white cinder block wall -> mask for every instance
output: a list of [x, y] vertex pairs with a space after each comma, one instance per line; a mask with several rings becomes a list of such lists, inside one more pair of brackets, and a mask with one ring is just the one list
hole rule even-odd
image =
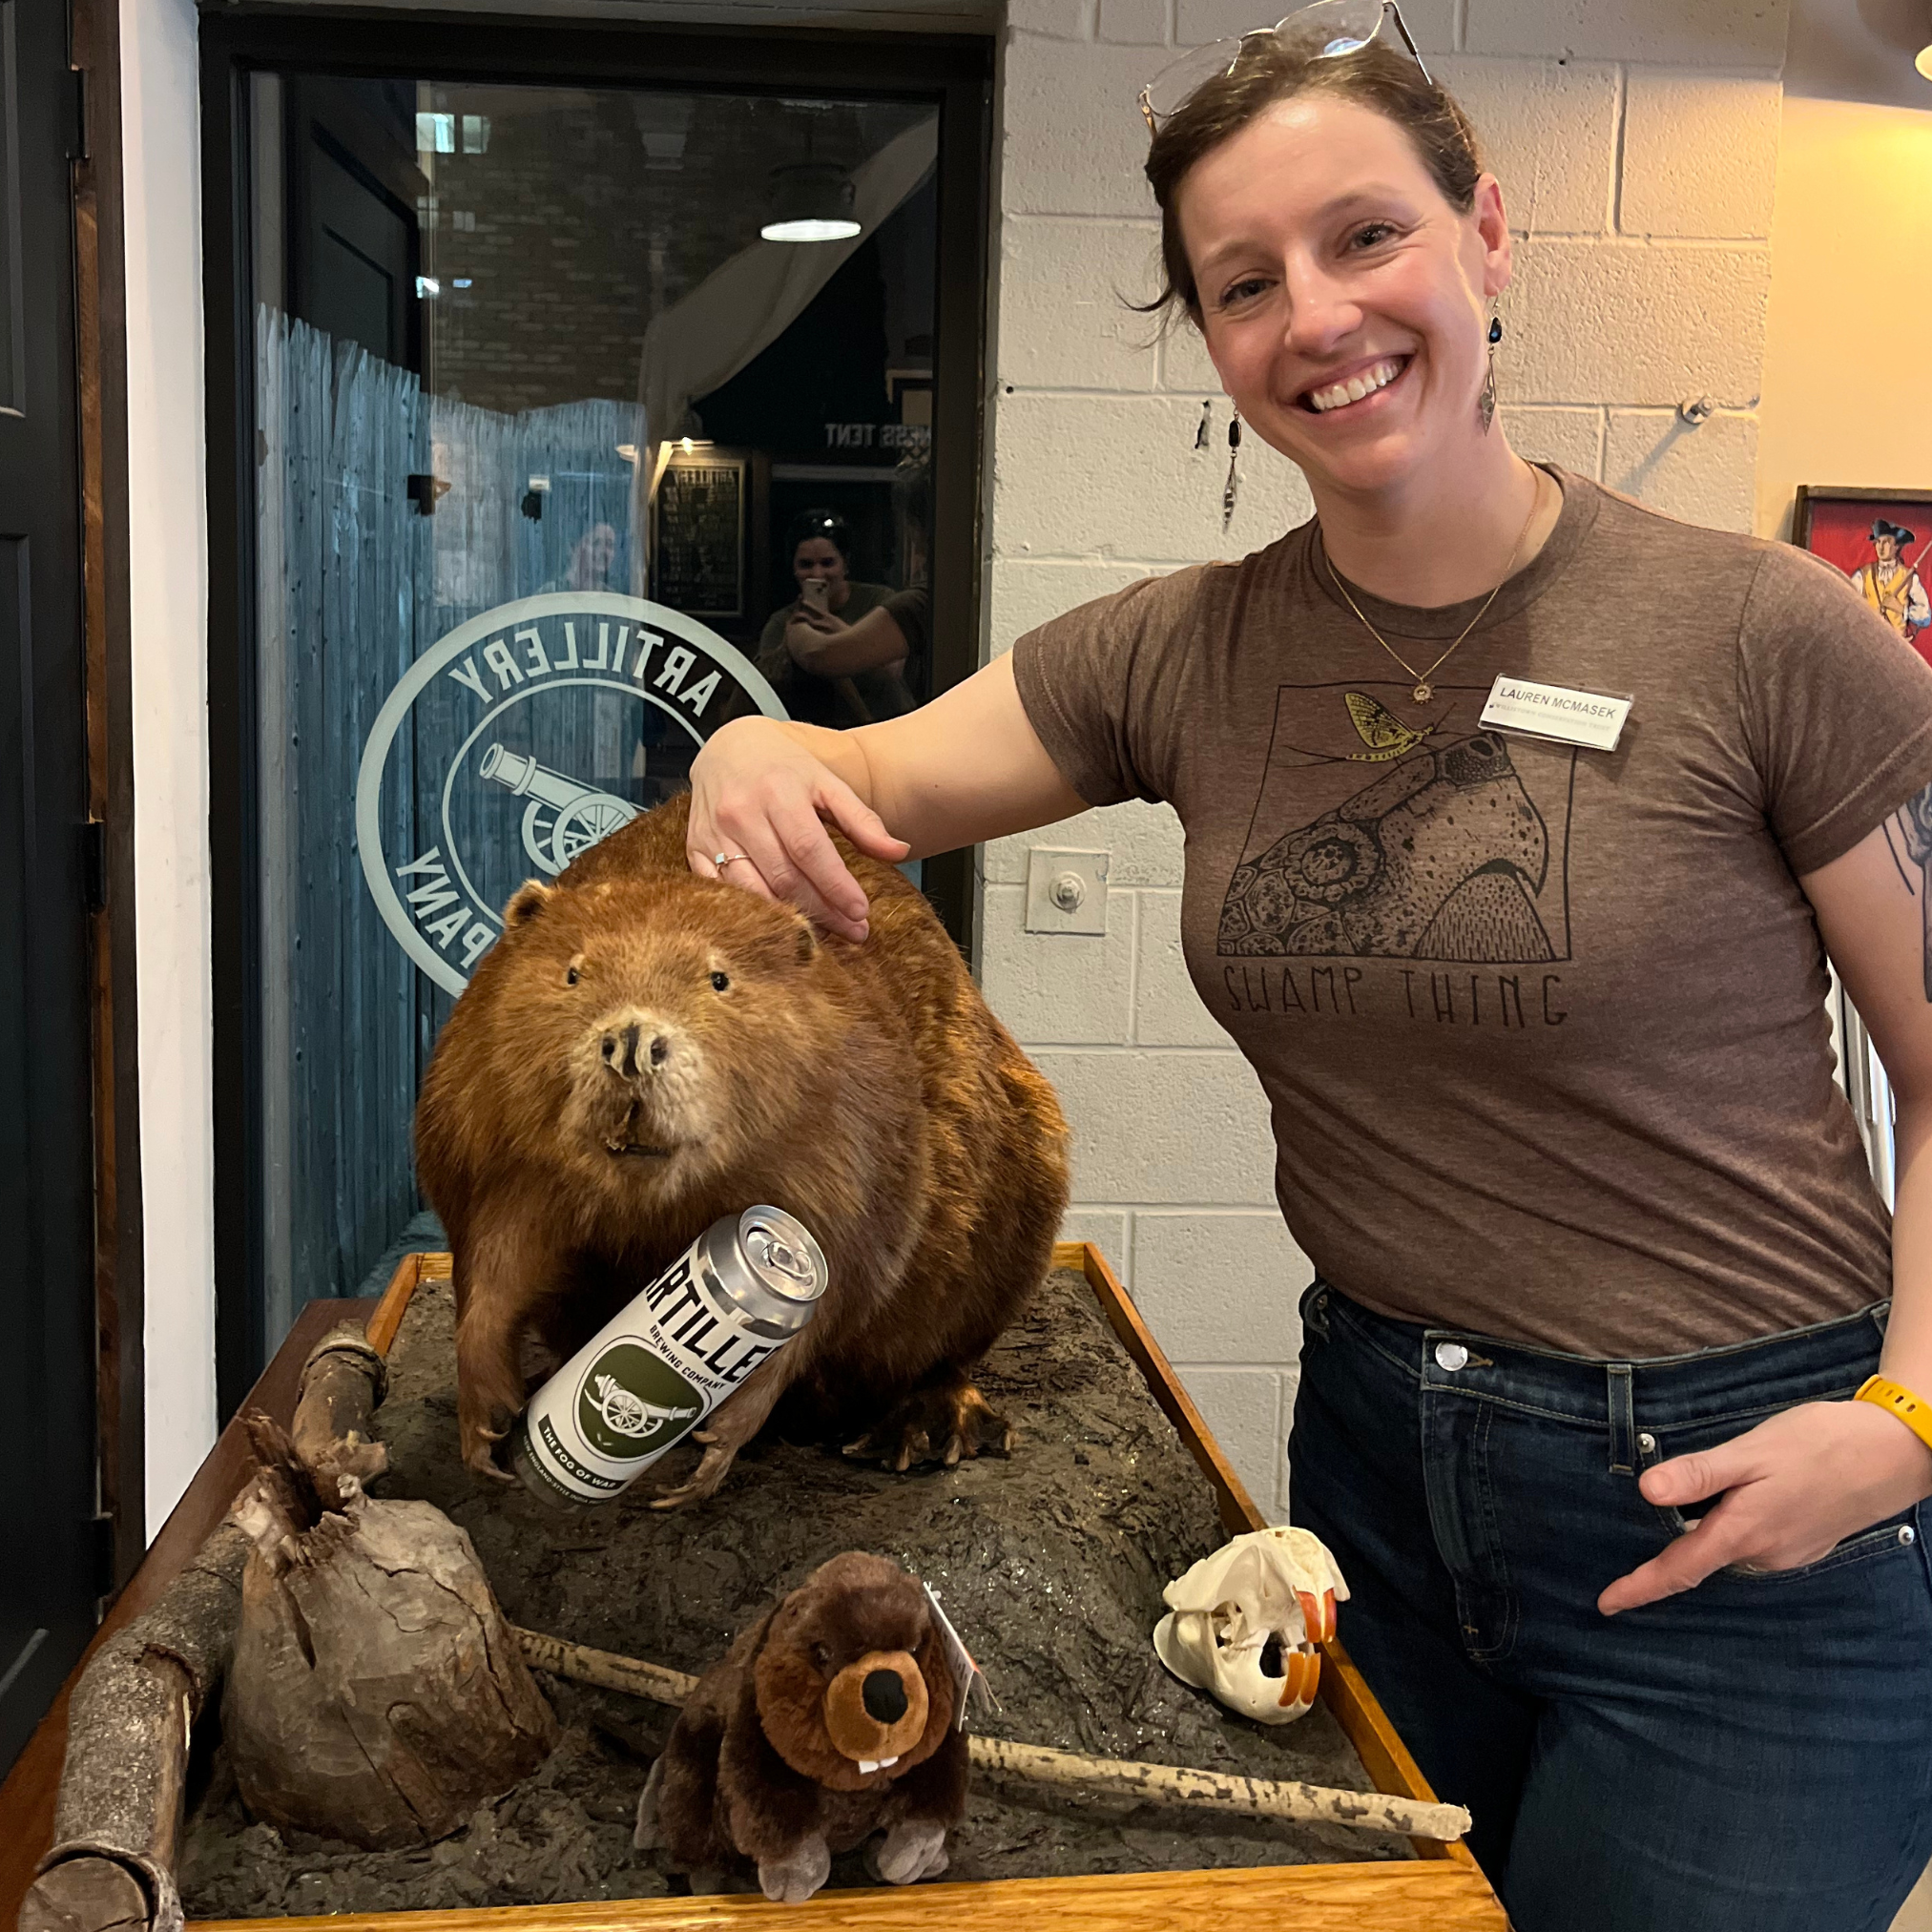
[[[1559, 462], [1693, 522], [1750, 529], [1787, 0], [1403, 0], [1412, 31], [1482, 135], [1519, 240], [1499, 370], [1506, 423], [1519, 451]], [[1228, 404], [1191, 332], [1150, 345], [1151, 325], [1121, 303], [1153, 293], [1158, 242], [1135, 94], [1175, 51], [1257, 26], [1264, 0], [1011, 0], [1001, 89], [1002, 149], [990, 530], [990, 648], [998, 652], [1043, 619], [1145, 573], [1260, 548], [1311, 510], [1299, 471], [1248, 438], [1238, 512], [1225, 536], [1219, 524]], [[1168, 810], [1129, 804], [986, 848], [982, 971], [988, 998], [1060, 1090], [1076, 1135], [1071, 1237], [1094, 1239], [1121, 1273], [1264, 1509], [1286, 1512], [1285, 1442], [1299, 1347], [1295, 1301], [1310, 1272], [1273, 1206], [1271, 1136], [1257, 1082], [1195, 997], [1177, 950], [1182, 839]], [[1027, 935], [1023, 904], [1028, 845], [1109, 849], [1112, 870], [1105, 937]], [[1677, 405], [1705, 397], [1715, 411], [1700, 428], [1680, 420]], [[1206, 401], [1213, 402], [1208, 449], [1193, 447]]]

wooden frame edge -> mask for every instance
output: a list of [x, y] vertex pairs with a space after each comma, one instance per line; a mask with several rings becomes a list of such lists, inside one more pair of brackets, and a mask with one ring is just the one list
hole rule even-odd
[[[928, 1884], [821, 1892], [802, 1904], [785, 1906], [740, 1895], [354, 1915], [356, 1925], [392, 1932], [722, 1932], [779, 1925], [814, 1932], [1008, 1932], [1013, 1925], [1049, 1924], [1076, 1932], [1128, 1932], [1128, 1928], [1215, 1926], [1223, 1932], [1278, 1932], [1284, 1921], [1307, 1932], [1508, 1932], [1501, 1910], [1479, 1875], [1440, 1861], [1249, 1867]], [[333, 1932], [341, 1917], [189, 1922], [193, 1932]]]
[[414, 1291], [424, 1278], [426, 1256], [422, 1251], [405, 1255], [398, 1264], [384, 1292], [365, 1327], [365, 1339], [378, 1353], [387, 1356]]

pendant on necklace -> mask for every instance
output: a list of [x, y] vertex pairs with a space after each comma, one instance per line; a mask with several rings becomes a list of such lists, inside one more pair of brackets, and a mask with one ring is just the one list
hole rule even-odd
[[1413, 700], [1419, 704], [1426, 704], [1431, 702], [1434, 695], [1432, 686], [1426, 682], [1419, 682], [1412, 693]]

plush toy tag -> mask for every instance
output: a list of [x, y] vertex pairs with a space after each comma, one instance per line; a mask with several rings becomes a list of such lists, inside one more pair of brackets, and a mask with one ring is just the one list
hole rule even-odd
[[988, 1707], [997, 1710], [999, 1706], [987, 1681], [946, 1615], [929, 1586], [922, 1584], [931, 1611], [941, 1634], [951, 1674], [959, 1687], [954, 1720], [954, 1729], [965, 1729], [969, 1707], [976, 1705], [983, 1714]]

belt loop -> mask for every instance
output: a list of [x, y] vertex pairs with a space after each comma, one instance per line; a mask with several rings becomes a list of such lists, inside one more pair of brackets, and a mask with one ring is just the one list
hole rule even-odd
[[1892, 1302], [1888, 1299], [1875, 1304], [1867, 1311], [1882, 1342], [1887, 1333]]
[[1329, 1285], [1319, 1276], [1310, 1284], [1300, 1298], [1299, 1313], [1302, 1325], [1325, 1340], [1329, 1339], [1327, 1309]]
[[1608, 1412], [1611, 1473], [1633, 1474], [1635, 1467], [1635, 1438], [1632, 1393], [1632, 1369], [1630, 1363], [1607, 1364]]

